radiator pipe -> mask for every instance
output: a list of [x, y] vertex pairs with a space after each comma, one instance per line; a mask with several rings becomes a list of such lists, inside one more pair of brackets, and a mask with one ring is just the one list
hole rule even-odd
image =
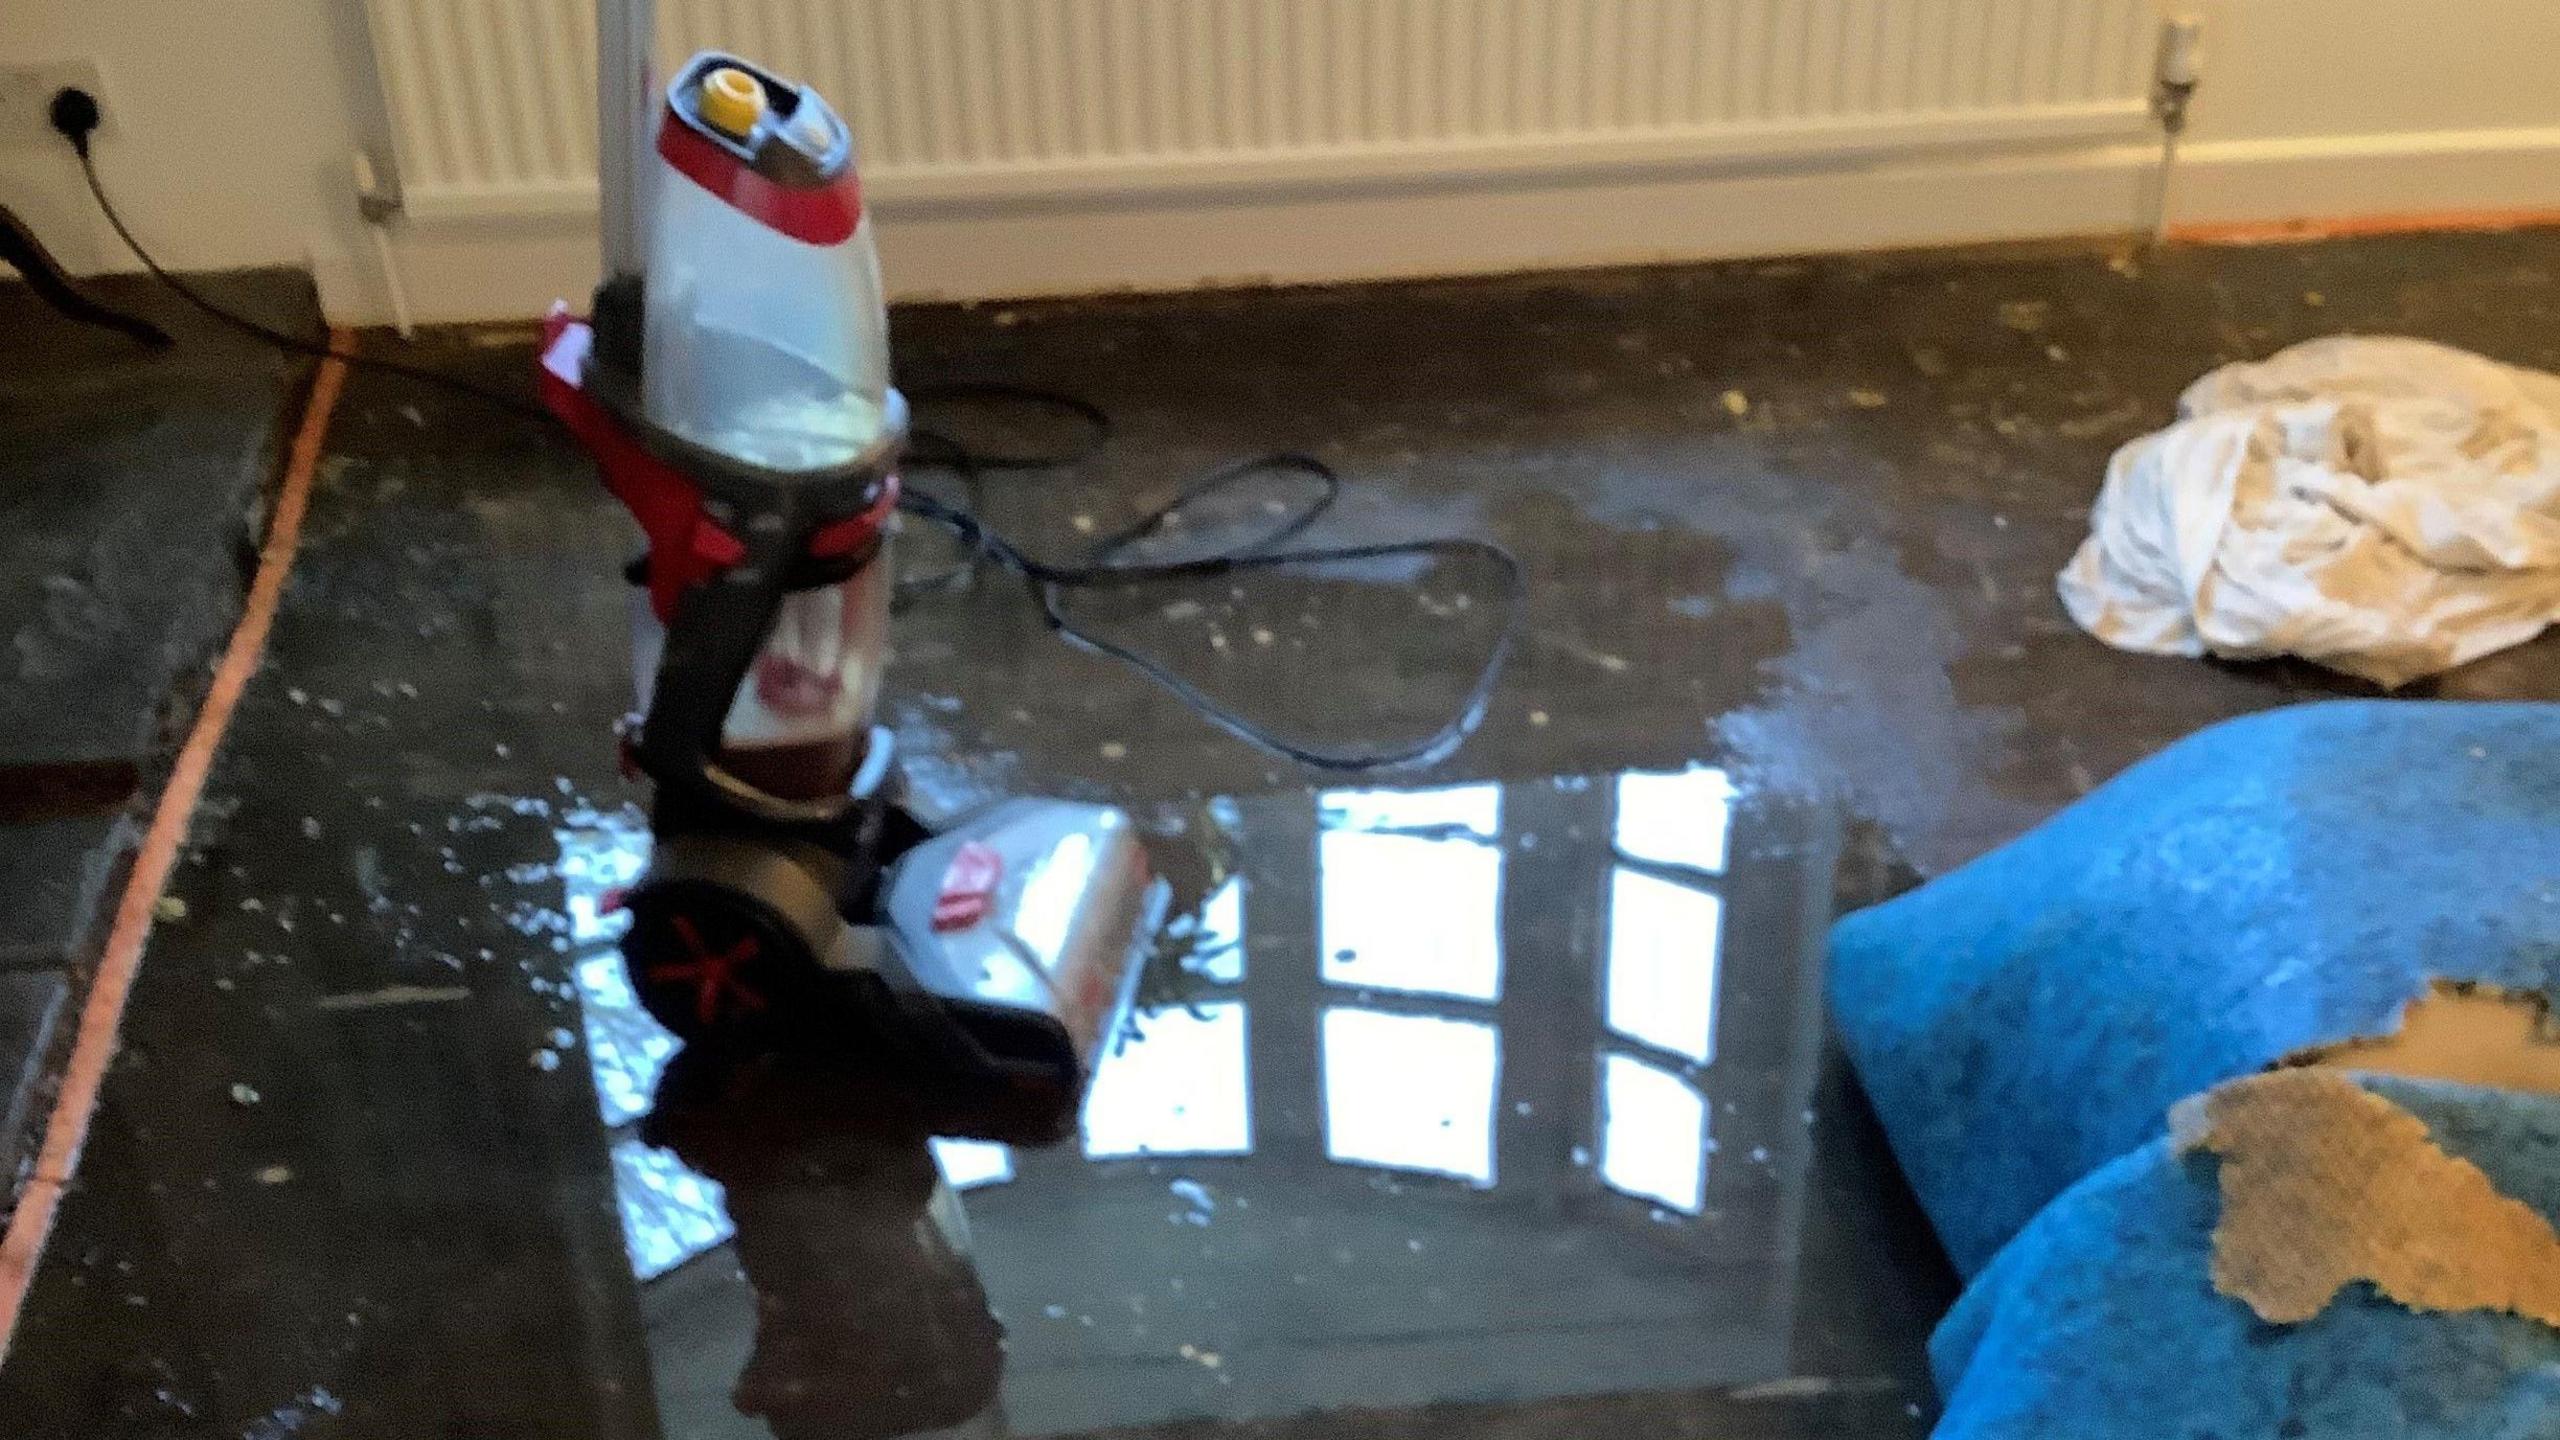
[[2188, 123], [2190, 105], [2200, 80], [2202, 20], [2190, 16], [2167, 19], [2162, 27], [2153, 83], [2152, 111], [2162, 130], [2162, 151], [2150, 185], [2144, 229], [2150, 247], [2166, 242], [2170, 222], [2172, 185], [2182, 139]]
[[651, 78], [655, 0], [597, 0], [598, 105], [598, 189], [603, 281], [640, 276], [646, 264], [641, 224], [644, 207], [641, 189], [649, 170], [645, 160], [654, 111]]
[[413, 337], [414, 325], [403, 273], [390, 238], [389, 219], [399, 210], [399, 198], [383, 188], [370, 157], [360, 150], [354, 156], [353, 166], [360, 212], [373, 245], [398, 334], [404, 340]]

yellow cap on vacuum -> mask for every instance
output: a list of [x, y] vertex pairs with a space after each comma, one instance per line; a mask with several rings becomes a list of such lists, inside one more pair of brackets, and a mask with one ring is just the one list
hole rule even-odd
[[761, 83], [752, 75], [740, 69], [725, 66], [711, 70], [700, 83], [699, 112], [704, 122], [724, 134], [741, 139], [749, 135], [767, 108], [767, 96]]

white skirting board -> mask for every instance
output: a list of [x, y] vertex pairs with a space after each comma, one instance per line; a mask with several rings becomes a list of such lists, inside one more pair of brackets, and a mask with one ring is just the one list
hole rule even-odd
[[[1460, 183], [1147, 194], [987, 207], [874, 195], [887, 277], [900, 298], [988, 299], [1053, 294], [1414, 277], [2130, 232], [2155, 150], [2121, 144], [1989, 159], [1907, 159], [1861, 166], [1489, 178]], [[2191, 146], [2179, 164], [2174, 221], [2204, 224], [2491, 209], [2560, 208], [2560, 130], [2522, 129], [2230, 142]], [[396, 244], [421, 321], [524, 319], [539, 315], [555, 297], [582, 306], [596, 265], [592, 219], [576, 213], [402, 224]], [[324, 306], [336, 322], [385, 322], [389, 307], [370, 253], [314, 256]]]

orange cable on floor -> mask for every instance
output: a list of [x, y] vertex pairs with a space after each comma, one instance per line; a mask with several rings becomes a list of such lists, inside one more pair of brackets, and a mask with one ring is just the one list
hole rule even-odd
[[[169, 775], [114, 915], [35, 1166], [0, 1241], [0, 1361], [5, 1359], [47, 1236], [78, 1164], [153, 920], [232, 714], [259, 666], [298, 547], [318, 460], [348, 368], [344, 359], [330, 358], [321, 362], [292, 445], [276, 505], [241, 616], [214, 672], [208, 692]], [[332, 330], [331, 348], [351, 354], [356, 341], [350, 331]]]

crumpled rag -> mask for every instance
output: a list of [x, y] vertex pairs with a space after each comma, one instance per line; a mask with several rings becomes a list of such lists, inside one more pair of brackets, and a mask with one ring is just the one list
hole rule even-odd
[[2144, 653], [2253, 659], [2292, 654], [2393, 688], [2527, 640], [2560, 619], [2560, 378], [2421, 340], [2338, 336], [2295, 346], [2261, 362], [2230, 365], [2198, 379], [2181, 398], [2179, 423], [2123, 447], [2112, 459], [2087, 541], [2058, 579], [2061, 598], [2077, 624], [2116, 647]]

